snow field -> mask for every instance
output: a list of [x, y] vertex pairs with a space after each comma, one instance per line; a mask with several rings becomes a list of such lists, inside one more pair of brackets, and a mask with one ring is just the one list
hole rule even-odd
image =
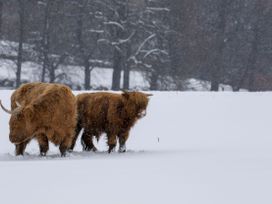
[[[132, 130], [127, 144], [128, 152], [124, 154], [114, 153], [110, 155], [106, 153], [105, 141], [99, 141], [99, 153], [90, 153], [82, 152], [79, 140], [75, 152], [64, 158], [60, 158], [58, 149], [51, 144], [49, 155], [45, 158], [40, 158], [38, 146], [34, 141], [25, 150], [30, 154], [20, 158], [14, 156], [14, 146], [8, 141], [8, 124], [9, 116], [0, 109], [0, 203], [43, 204], [54, 203], [94, 203], [143, 204], [157, 203], [214, 204], [253, 204], [257, 203], [272, 204], [271, 188], [272, 184], [272, 139], [271, 135], [272, 93], [207, 93], [155, 92], [150, 102], [146, 117], [139, 121]], [[0, 91], [0, 96], [5, 106], [9, 106], [11, 91]]]

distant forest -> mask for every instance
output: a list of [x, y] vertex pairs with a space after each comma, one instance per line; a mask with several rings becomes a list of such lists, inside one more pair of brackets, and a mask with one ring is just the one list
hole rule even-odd
[[[41, 66], [41, 81], [55, 82], [57, 76], [56, 71], [60, 65], [76, 65], [84, 68], [84, 89], [90, 90], [90, 76], [94, 67], [100, 67], [113, 69], [111, 90], [130, 89], [130, 71], [135, 70], [144, 73], [150, 85], [150, 90], [184, 90], [184, 80], [192, 78], [211, 82], [211, 91], [219, 91], [219, 84], [229, 84], [235, 92], [244, 89], [251, 91], [257, 91], [272, 90], [272, 0], [267, 0], [0, 0], [0, 41], [18, 42], [16, 56], [11, 57], [1, 52], [0, 59], [13, 59], [16, 63], [16, 77], [15, 86], [22, 84], [21, 77], [22, 62], [32, 60]], [[121, 87], [121, 76], [123, 83]]]

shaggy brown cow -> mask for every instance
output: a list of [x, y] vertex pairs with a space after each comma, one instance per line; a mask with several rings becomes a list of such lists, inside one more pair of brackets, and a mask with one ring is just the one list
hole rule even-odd
[[73, 149], [76, 139], [81, 129], [84, 128], [84, 131], [81, 140], [82, 145], [84, 150], [89, 151], [97, 151], [92, 141], [94, 135], [98, 140], [102, 133], [106, 133], [107, 135], [109, 149], [108, 150], [109, 154], [115, 148], [117, 141], [117, 136], [119, 140], [119, 152], [125, 152], [126, 148], [125, 144], [129, 136], [129, 132], [131, 128], [135, 123], [139, 119], [145, 116], [150, 94], [146, 94], [139, 92], [125, 92], [122, 94], [100, 92], [98, 93], [87, 93], [81, 94], [77, 96], [78, 116], [78, 122], [75, 139], [71, 148]]
[[37, 83], [29, 83], [21, 86], [11, 95], [11, 111], [7, 110], [0, 102], [1, 108], [12, 115], [9, 122], [10, 128], [9, 140], [16, 145], [16, 155], [23, 155], [26, 146], [32, 138], [36, 138], [39, 144], [41, 156], [45, 156], [49, 148], [48, 141], [50, 141], [56, 145], [60, 145], [59, 148], [62, 156], [65, 156], [66, 151], [71, 145], [74, 138], [75, 129], [77, 121], [76, 99], [69, 87], [59, 84]]

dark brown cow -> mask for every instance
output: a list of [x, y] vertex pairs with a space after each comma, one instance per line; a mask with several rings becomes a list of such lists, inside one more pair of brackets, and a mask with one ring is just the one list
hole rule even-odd
[[76, 139], [81, 129], [84, 128], [84, 131], [81, 140], [82, 145], [84, 150], [89, 151], [95, 151], [96, 149], [92, 141], [94, 135], [98, 140], [102, 133], [106, 133], [107, 135], [109, 150], [108, 148], [109, 153], [115, 148], [117, 141], [117, 137], [119, 140], [119, 152], [125, 152], [126, 148], [125, 144], [129, 136], [129, 132], [131, 128], [135, 123], [139, 119], [145, 116], [150, 94], [147, 94], [139, 92], [125, 92], [122, 94], [100, 92], [98, 93], [87, 93], [81, 94], [77, 96], [78, 116], [78, 122], [75, 139], [71, 148], [73, 149]]
[[64, 85], [44, 83], [29, 83], [21, 86], [11, 95], [11, 111], [7, 110], [0, 102], [1, 107], [7, 112], [11, 114], [11, 117], [9, 122], [10, 128], [10, 133], [9, 137], [10, 141], [16, 145], [16, 155], [23, 155], [26, 146], [32, 138], [36, 138], [39, 144], [41, 155], [45, 155], [49, 148], [48, 141], [50, 141], [56, 145], [58, 145], [62, 156], [65, 156], [66, 151], [71, 145], [75, 135], [75, 129], [77, 121], [77, 116], [76, 99], [70, 88]]

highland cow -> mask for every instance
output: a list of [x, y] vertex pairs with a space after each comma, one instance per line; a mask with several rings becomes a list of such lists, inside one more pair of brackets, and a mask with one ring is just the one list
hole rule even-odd
[[62, 156], [65, 156], [66, 152], [70, 147], [75, 135], [74, 133], [77, 122], [77, 116], [76, 99], [69, 87], [59, 84], [37, 83], [29, 83], [21, 86], [11, 95], [11, 111], [5, 108], [0, 101], [1, 108], [12, 116], [11, 117], [9, 122], [10, 130], [9, 138], [11, 142], [15, 144], [16, 148], [16, 155], [23, 155], [27, 145], [31, 139], [36, 138], [39, 144], [41, 156], [45, 156], [49, 148], [48, 140], [58, 146]]
[[97, 93], [84, 93], [77, 96], [78, 117], [78, 121], [75, 138], [71, 147], [73, 149], [76, 140], [81, 129], [84, 128], [84, 131], [81, 140], [83, 150], [88, 151], [96, 151], [96, 148], [93, 143], [92, 139], [95, 137], [99, 139], [102, 133], [107, 133], [108, 145], [109, 149], [108, 150], [109, 153], [113, 151], [116, 145], [118, 137], [119, 143], [119, 152], [126, 152], [126, 142], [129, 136], [130, 129], [135, 123], [139, 119], [145, 116], [150, 94], [147, 94], [139, 92], [125, 92], [121, 94], [99, 92]]

